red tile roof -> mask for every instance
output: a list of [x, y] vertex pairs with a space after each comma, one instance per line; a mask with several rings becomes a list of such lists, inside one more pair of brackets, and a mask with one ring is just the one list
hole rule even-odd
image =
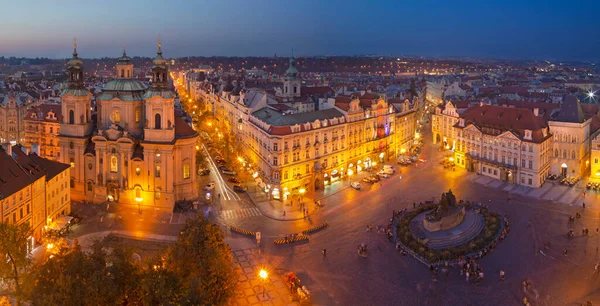
[[524, 141], [530, 141], [523, 139], [526, 130], [532, 130], [532, 142], [540, 143], [550, 136], [550, 134], [544, 137], [543, 130], [548, 127], [547, 121], [543, 117], [535, 116], [531, 110], [522, 108], [513, 108], [491, 105], [484, 105], [470, 108], [459, 116], [465, 120], [465, 126], [469, 124], [473, 124], [485, 131], [488, 128], [503, 132], [510, 131], [516, 134]]
[[176, 138], [189, 138], [197, 136], [198, 134], [183, 118], [179, 117], [178, 117], [176, 118], [175, 119], [175, 134]]

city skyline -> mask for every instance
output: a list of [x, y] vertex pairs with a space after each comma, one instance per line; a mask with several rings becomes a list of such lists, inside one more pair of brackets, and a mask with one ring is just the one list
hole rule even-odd
[[77, 37], [79, 51], [83, 58], [119, 57], [124, 46], [130, 56], [153, 56], [156, 49], [156, 35], [160, 32], [165, 52], [171, 57], [198, 56], [288, 56], [294, 51], [297, 56], [374, 55], [519, 59], [580, 60], [600, 60], [600, 55], [596, 51], [600, 46], [600, 23], [592, 14], [600, 5], [590, 1], [571, 3], [547, 3], [542, 1], [491, 3], [482, 3], [475, 1], [460, 1], [447, 4], [434, 1], [397, 4], [389, 0], [366, 4], [355, 1], [317, 3], [313, 1], [294, 3], [267, 1], [259, 3], [251, 3], [234, 1], [199, 3], [179, 0], [177, 4], [155, 1], [104, 2], [80, 4], [74, 1], [66, 1], [64, 9], [56, 10], [50, 3], [40, 2], [35, 5], [14, 3], [6, 4], [7, 11], [26, 11], [29, 17], [25, 22], [21, 14], [9, 14], [0, 23], [3, 27], [14, 29], [1, 34], [0, 56], [66, 58], [70, 56], [73, 37]]

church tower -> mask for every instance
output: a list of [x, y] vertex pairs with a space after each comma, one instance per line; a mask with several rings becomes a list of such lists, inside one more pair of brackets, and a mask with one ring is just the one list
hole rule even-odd
[[284, 83], [283, 96], [290, 98], [296, 97], [300, 97], [301, 80], [297, 77], [298, 73], [296, 66], [296, 61], [293, 55], [289, 61], [289, 67], [286, 71], [286, 75]]
[[83, 192], [84, 174], [83, 156], [93, 129], [91, 117], [91, 94], [84, 85], [83, 78], [83, 62], [78, 56], [76, 43], [74, 46], [73, 57], [68, 61], [67, 66], [68, 80], [65, 87], [61, 93], [62, 121], [60, 125], [59, 141], [60, 151], [59, 161], [71, 165], [71, 185], [72, 189], [75, 193], [79, 191]]
[[152, 74], [152, 82], [151, 87], [144, 96], [145, 114], [146, 119], [144, 133], [144, 140], [155, 142], [169, 142], [173, 141], [175, 135], [174, 128], [174, 102], [175, 94], [168, 87], [168, 78], [169, 72], [167, 60], [162, 57], [161, 43], [158, 44], [157, 56], [153, 59]]
[[129, 79], [133, 78], [133, 65], [131, 61], [131, 58], [126, 55], [126, 51], [124, 48], [122, 57], [118, 59], [118, 63], [116, 65], [116, 75], [118, 79]]

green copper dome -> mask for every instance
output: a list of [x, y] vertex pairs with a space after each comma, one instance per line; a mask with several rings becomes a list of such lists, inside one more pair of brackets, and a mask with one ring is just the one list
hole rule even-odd
[[148, 88], [144, 83], [138, 80], [130, 79], [114, 79], [104, 85], [103, 91], [144, 91]]

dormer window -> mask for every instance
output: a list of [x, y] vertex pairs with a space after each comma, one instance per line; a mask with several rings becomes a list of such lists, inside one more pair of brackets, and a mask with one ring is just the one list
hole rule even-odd
[[525, 134], [524, 138], [528, 140], [531, 140], [532, 138], [532, 131], [530, 130], [525, 130]]

